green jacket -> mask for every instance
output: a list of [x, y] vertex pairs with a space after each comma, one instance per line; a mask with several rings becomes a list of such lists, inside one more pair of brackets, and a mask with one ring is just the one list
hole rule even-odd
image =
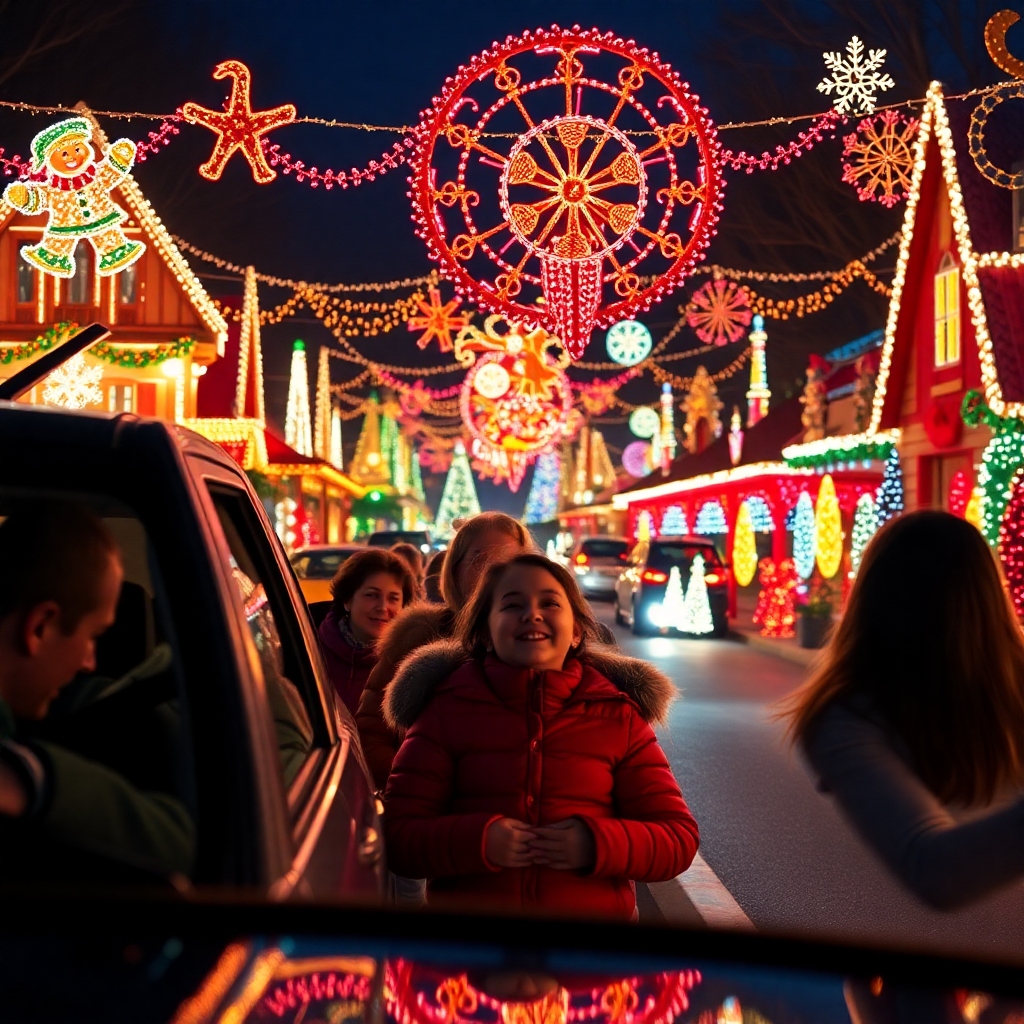
[[[190, 875], [195, 853], [194, 824], [183, 802], [166, 793], [141, 791], [111, 769], [52, 743], [34, 740], [27, 746], [42, 764], [44, 776], [42, 797], [32, 812], [31, 824], [39, 828], [47, 839], [100, 856], [165, 874]], [[0, 699], [0, 741], [18, 742], [13, 714], [7, 704]]]

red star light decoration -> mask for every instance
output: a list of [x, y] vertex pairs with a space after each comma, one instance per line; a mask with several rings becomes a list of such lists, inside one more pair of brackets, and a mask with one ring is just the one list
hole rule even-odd
[[228, 60], [217, 65], [213, 73], [214, 79], [233, 78], [231, 93], [224, 110], [211, 110], [190, 101], [183, 105], [182, 113], [186, 121], [206, 127], [217, 134], [217, 140], [209, 160], [199, 168], [200, 174], [210, 180], [218, 180], [231, 156], [239, 149], [251, 167], [255, 181], [261, 184], [270, 183], [277, 174], [268, 164], [261, 145], [261, 137], [273, 129], [295, 122], [296, 108], [291, 103], [257, 113], [252, 110], [250, 104], [251, 74], [247, 66], [238, 61]]
[[456, 315], [455, 311], [461, 303], [461, 299], [454, 297], [449, 302], [442, 304], [439, 289], [433, 286], [428, 288], [429, 304], [417, 299], [417, 304], [423, 315], [410, 317], [407, 324], [408, 330], [425, 332], [417, 340], [419, 349], [425, 349], [432, 339], [436, 338], [441, 352], [449, 352], [453, 350], [453, 332], [457, 333], [468, 323], [469, 315], [466, 311]]

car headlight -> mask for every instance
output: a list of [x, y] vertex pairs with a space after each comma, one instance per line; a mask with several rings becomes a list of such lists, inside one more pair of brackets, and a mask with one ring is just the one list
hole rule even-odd
[[649, 605], [647, 614], [650, 621], [656, 628], [662, 628], [663, 624], [663, 608], [661, 602], [654, 602]]
[[586, 575], [589, 571], [589, 567], [584, 565], [575, 565], [574, 568], [575, 573], [580, 576]]

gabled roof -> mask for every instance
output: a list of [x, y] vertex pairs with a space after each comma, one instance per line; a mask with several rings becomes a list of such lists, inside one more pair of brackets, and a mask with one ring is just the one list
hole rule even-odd
[[[898, 329], [922, 188], [928, 168], [929, 145], [934, 139], [941, 164], [941, 178], [948, 198], [958, 256], [979, 354], [981, 375], [987, 403], [999, 415], [1024, 416], [1024, 255], [1012, 254], [1012, 192], [988, 181], [978, 170], [969, 153], [967, 133], [977, 97], [950, 102], [948, 109], [939, 82], [930, 85], [914, 150], [914, 165], [888, 315], [869, 433], [880, 430]], [[985, 141], [995, 164], [1010, 169], [1024, 148], [1024, 122], [1019, 113], [1000, 111], [998, 130], [988, 132]]]

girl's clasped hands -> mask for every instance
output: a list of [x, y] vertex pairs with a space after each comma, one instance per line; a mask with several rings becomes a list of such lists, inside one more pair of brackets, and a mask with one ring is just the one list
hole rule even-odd
[[485, 846], [487, 860], [498, 868], [520, 868], [532, 865], [542, 865], [556, 870], [577, 871], [592, 868], [595, 858], [595, 843], [591, 831], [581, 819], [572, 818], [547, 826], [533, 826], [512, 818], [502, 818], [492, 823], [487, 832]]

